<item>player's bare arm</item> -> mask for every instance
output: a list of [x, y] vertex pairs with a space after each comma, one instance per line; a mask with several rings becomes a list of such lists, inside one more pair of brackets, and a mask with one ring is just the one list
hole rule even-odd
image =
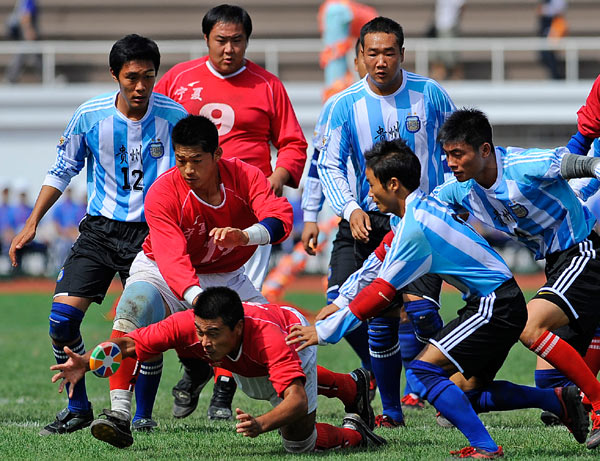
[[276, 167], [272, 174], [268, 178], [272, 189], [276, 196], [282, 196], [283, 190], [283, 186], [289, 183], [291, 179], [291, 175], [285, 168], [281, 167]]
[[301, 239], [304, 248], [307, 254], [312, 255], [316, 255], [316, 250], [318, 242], [319, 230], [317, 222], [304, 222], [304, 227], [302, 232]]
[[213, 238], [215, 244], [223, 248], [231, 248], [248, 244], [249, 240], [248, 233], [240, 229], [231, 227], [225, 227], [223, 228], [214, 228], [210, 230], [209, 237]]
[[42, 218], [57, 200], [61, 196], [62, 192], [54, 187], [44, 185], [41, 189], [33, 209], [25, 224], [24, 228], [13, 238], [9, 251], [9, 256], [13, 267], [17, 266], [16, 252], [21, 249], [35, 238], [37, 227]]
[[296, 351], [300, 351], [310, 346], [318, 345], [319, 339], [316, 327], [312, 325], [308, 326], [295, 325], [290, 328], [290, 334], [286, 338], [286, 344], [291, 345], [301, 343], [296, 349]]
[[315, 317], [315, 322], [321, 320], [323, 320], [339, 310], [339, 306], [334, 303], [331, 303], [320, 310]]
[[260, 434], [274, 430], [293, 423], [304, 416], [305, 416], [308, 410], [308, 401], [303, 382], [299, 379], [294, 379], [290, 385], [285, 389], [283, 396], [283, 401], [270, 411], [256, 418], [240, 409], [236, 408], [237, 417], [236, 432], [242, 434], [247, 437], [256, 437]]
[[362, 210], [357, 208], [357, 209], [353, 211], [350, 217], [349, 223], [353, 238], [362, 242], [366, 244], [369, 240], [369, 231], [371, 231], [371, 226], [370, 219], [367, 213]]

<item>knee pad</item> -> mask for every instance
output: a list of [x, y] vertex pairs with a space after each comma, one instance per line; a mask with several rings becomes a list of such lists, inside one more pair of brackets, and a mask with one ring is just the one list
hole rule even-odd
[[294, 441], [288, 440], [282, 437], [282, 440], [284, 448], [288, 453], [304, 453], [313, 451], [316, 444], [317, 438], [317, 432], [316, 427], [312, 434], [306, 440], [300, 441]]
[[84, 312], [72, 306], [62, 303], [53, 302], [49, 319], [49, 335], [55, 343], [62, 345], [70, 343], [79, 338], [80, 334], [80, 325], [85, 314]]
[[443, 322], [439, 314], [439, 306], [431, 300], [423, 299], [422, 300], [406, 302], [405, 305], [405, 310], [410, 320], [415, 332], [416, 338], [425, 343], [439, 331], [443, 327]]
[[412, 324], [409, 322], [399, 323], [398, 337], [403, 361], [412, 361], [424, 347], [424, 343], [417, 339]]
[[158, 289], [150, 283], [142, 281], [137, 281], [126, 286], [117, 306], [113, 327], [115, 330], [122, 331], [127, 333], [135, 329], [159, 322], [165, 318], [165, 305], [162, 297]]
[[372, 357], [385, 357], [393, 355], [399, 351], [398, 332], [399, 318], [385, 317], [379, 317], [370, 320], [368, 326], [369, 346]]

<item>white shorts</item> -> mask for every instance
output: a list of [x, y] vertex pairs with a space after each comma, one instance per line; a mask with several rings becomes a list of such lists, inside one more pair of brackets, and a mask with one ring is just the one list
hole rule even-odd
[[[241, 390], [251, 398], [259, 400], [268, 400], [274, 408], [283, 400], [277, 394], [267, 376], [261, 377], [244, 377], [233, 373], [234, 378]], [[303, 370], [306, 376], [305, 389], [308, 401], [308, 415], [317, 409], [317, 351], [316, 346], [311, 346], [298, 352], [299, 357], [301, 360]], [[296, 310], [287, 306], [282, 306], [282, 308], [288, 309], [294, 312], [301, 321], [303, 325], [309, 325], [308, 321]]]
[[[130, 275], [126, 282], [126, 287], [133, 282], [141, 281], [148, 282], [158, 289], [169, 308], [172, 313], [192, 308], [185, 300], [179, 300], [173, 293], [164, 279], [158, 268], [157, 264], [146, 256], [142, 250], [137, 255], [132, 264], [130, 270]], [[267, 302], [260, 292], [253, 285], [245, 274], [243, 267], [235, 271], [226, 273], [204, 274], [197, 274], [199, 278], [201, 287], [220, 286], [225, 286], [237, 292], [243, 302]]]
[[272, 244], [262, 245], [258, 246], [255, 252], [252, 256], [246, 263], [244, 266], [247, 277], [251, 280], [257, 290], [261, 292], [263, 283], [266, 277], [269, 266], [269, 262], [272, 249]]

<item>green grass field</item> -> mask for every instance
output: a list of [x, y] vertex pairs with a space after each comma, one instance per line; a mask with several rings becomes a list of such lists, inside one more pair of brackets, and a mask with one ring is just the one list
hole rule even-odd
[[[176, 459], [272, 459], [284, 456], [288, 459], [316, 457], [320, 459], [385, 459], [426, 460], [449, 459], [449, 450], [467, 446], [466, 439], [455, 429], [442, 429], [436, 425], [434, 408], [428, 405], [425, 410], [408, 412], [406, 416], [407, 427], [399, 430], [379, 429], [378, 433], [388, 439], [388, 446], [376, 451], [350, 450], [313, 455], [293, 456], [285, 454], [277, 433], [267, 433], [255, 439], [243, 438], [235, 433], [234, 423], [209, 423], [206, 418], [206, 410], [211, 393], [210, 385], [202, 392], [198, 410], [185, 420], [175, 420], [171, 415], [171, 388], [179, 378], [178, 362], [172, 350], [166, 354], [163, 376], [154, 413], [160, 427], [152, 434], [135, 434], [135, 444], [128, 449], [120, 450], [98, 441], [86, 430], [65, 436], [39, 437], [39, 430], [54, 418], [55, 413], [65, 406], [65, 397], [57, 392], [57, 386], [50, 383], [51, 373], [48, 368], [54, 361], [49, 345], [48, 331], [49, 295], [0, 295], [0, 308], [2, 315], [0, 328], [0, 459], [72, 460], [87, 459], [107, 460]], [[592, 458], [599, 454], [577, 444], [565, 428], [547, 428], [539, 421], [539, 410], [520, 410], [509, 412], [482, 415], [482, 419], [497, 442], [503, 444], [507, 458], [523, 460], [577, 459]], [[517, 343], [497, 378], [512, 380], [518, 383], [532, 385], [535, 356]], [[89, 348], [110, 335], [111, 323], [102, 316], [112, 303], [114, 297], [109, 297], [101, 308], [95, 305], [88, 312], [81, 331]], [[345, 343], [319, 348], [319, 363], [336, 371], [349, 371], [358, 366], [358, 360]], [[96, 412], [109, 407], [108, 381], [87, 375], [88, 394]], [[343, 417], [343, 407], [340, 401], [319, 397], [318, 420], [339, 425]], [[292, 293], [287, 296], [290, 302], [315, 311], [323, 305], [324, 297], [313, 294]], [[233, 404], [256, 415], [269, 410], [268, 403], [251, 400], [238, 391]], [[443, 314], [446, 319], [452, 318], [461, 302], [457, 294], [444, 294]], [[382, 409], [378, 396], [374, 403], [376, 413]]]

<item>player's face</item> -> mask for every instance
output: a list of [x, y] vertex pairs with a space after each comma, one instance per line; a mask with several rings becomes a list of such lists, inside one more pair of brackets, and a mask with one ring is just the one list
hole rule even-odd
[[227, 355], [235, 355], [240, 346], [243, 329], [243, 322], [241, 319], [232, 330], [229, 326], [225, 325], [221, 317], [214, 319], [205, 319], [195, 316], [195, 320], [196, 330], [200, 341], [205, 352], [212, 362], [216, 362], [220, 361]]
[[141, 118], [146, 112], [155, 82], [156, 76], [156, 71], [152, 61], [138, 60], [133, 60], [125, 63], [117, 76], [111, 71], [114, 80], [119, 84], [119, 94], [117, 98], [117, 108], [128, 117], [133, 118]]
[[206, 152], [199, 146], [185, 146], [175, 145], [175, 155], [176, 165], [183, 178], [192, 190], [198, 192], [213, 188], [219, 183], [218, 162], [222, 154], [221, 147], [213, 154]]
[[392, 213], [397, 214], [398, 210], [398, 202], [396, 197], [392, 190], [385, 188], [378, 178], [373, 173], [372, 169], [367, 167], [366, 170], [366, 178], [370, 187], [369, 194], [379, 209], [383, 213]]
[[247, 44], [247, 40], [244, 29], [242, 24], [218, 22], [213, 27], [208, 37], [205, 34], [205, 39], [208, 47], [210, 64], [222, 75], [227, 75], [238, 71], [243, 65]]
[[363, 55], [364, 63], [373, 90], [380, 94], [389, 94], [397, 90], [402, 82], [401, 65], [404, 58], [404, 48], [400, 49], [395, 35], [381, 32], [366, 34], [364, 38]]
[[463, 182], [472, 179], [479, 179], [484, 171], [485, 167], [485, 160], [481, 153], [483, 146], [477, 151], [471, 146], [464, 142], [448, 142], [443, 145], [443, 149], [446, 153], [448, 165], [454, 175], [459, 182]]

